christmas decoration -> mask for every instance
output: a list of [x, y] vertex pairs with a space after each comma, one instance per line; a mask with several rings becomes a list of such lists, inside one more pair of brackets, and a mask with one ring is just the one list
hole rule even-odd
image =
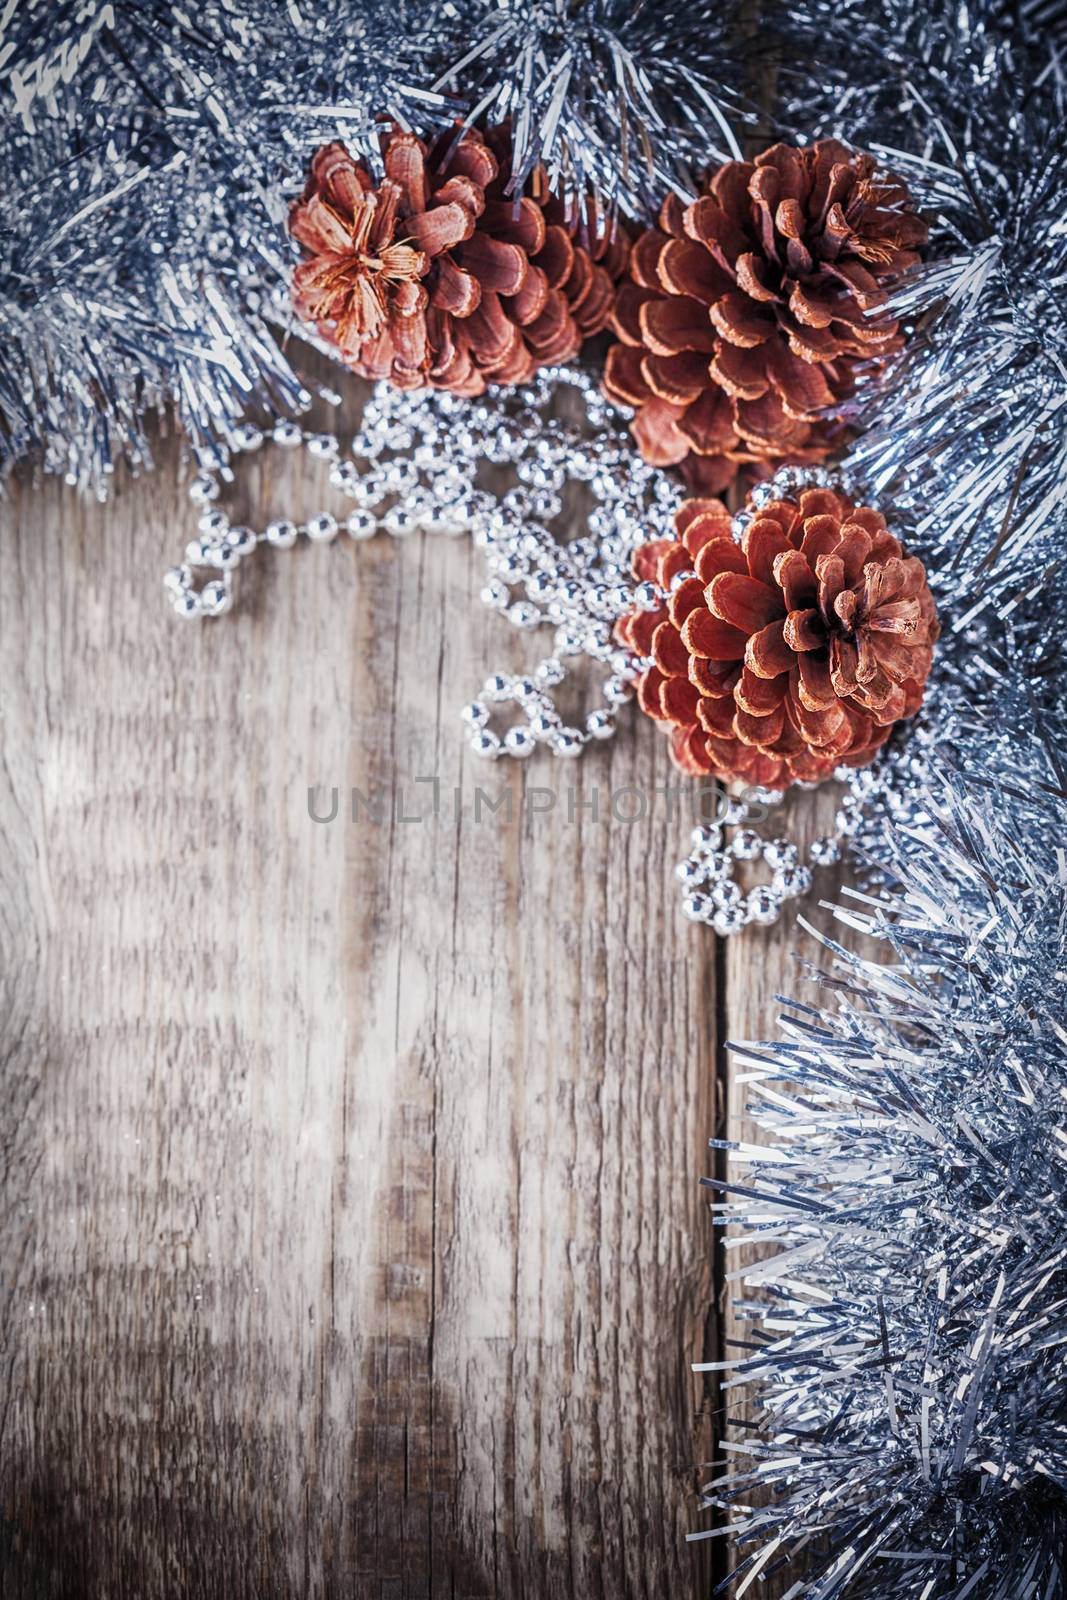
[[436, 85], [469, 96], [479, 114], [494, 122], [512, 117], [515, 129], [513, 180], [518, 191], [539, 162], [547, 165], [551, 185], [581, 210], [589, 194], [597, 194], [627, 215], [642, 218], [655, 214], [666, 190], [693, 191], [692, 170], [727, 156], [741, 157], [733, 127], [754, 120], [739, 85], [741, 51], [753, 48], [736, 27], [740, 8], [730, 2], [713, 10], [658, 0], [545, 0], [526, 7], [484, 0], [478, 5], [455, 8], [448, 36], [453, 58]]
[[508, 170], [509, 131], [444, 133], [431, 151], [414, 135], [394, 129], [382, 137], [384, 180], [376, 189], [368, 169], [335, 143], [316, 151], [303, 198], [290, 209], [289, 230], [311, 255], [294, 273], [294, 301], [298, 312], [335, 343], [344, 362], [366, 378], [387, 377], [404, 389], [430, 385], [464, 395], [482, 394], [487, 383], [524, 383], [538, 366], [572, 359], [584, 339], [605, 327], [628, 247], [622, 230], [592, 232], [583, 245], [549, 190], [543, 168], [533, 169], [521, 198], [505, 199], [502, 173]]
[[668, 185], [686, 189], [688, 169], [737, 150], [730, 129], [739, 70], [725, 44], [737, 10], [732, 0], [712, 17], [684, 6], [631, 5], [628, 0], [547, 0], [523, 11], [488, 0], [341, 0], [329, 7], [262, 0], [205, 0], [192, 11], [172, 0], [54, 5], [52, 0], [27, 0], [0, 13], [0, 470], [38, 450], [46, 468], [103, 497], [120, 459], [137, 469], [152, 465], [146, 416], [171, 410], [201, 465], [225, 459], [232, 431], [259, 407], [298, 415], [311, 401], [297, 346], [285, 344], [291, 320], [289, 280], [296, 251], [285, 234], [288, 202], [301, 192], [313, 152], [338, 140], [382, 182], [382, 122], [408, 129], [429, 142], [461, 118], [513, 123], [516, 188], [521, 190], [543, 157], [570, 226], [608, 227], [612, 204], [647, 220]]
[[899, 174], [932, 224], [931, 249], [890, 301], [892, 314], [920, 331], [877, 383], [867, 387], [851, 418], [866, 430], [844, 461], [872, 496], [889, 497], [913, 524], [912, 546], [937, 576], [939, 590], [960, 596], [959, 620], [983, 607], [1010, 617], [1037, 603], [1051, 621], [1058, 615], [1059, 554], [1067, 508], [1067, 463], [1063, 417], [1066, 326], [1055, 288], [1064, 267], [1063, 218], [1067, 209], [1067, 147], [1061, 26], [1057, 53], [1056, 7], [937, 3], [918, 7], [910, 0], [846, 0], [845, 5], [813, 0], [763, 13], [764, 23], [784, 41], [776, 117], [808, 138], [830, 134], [867, 147]]
[[921, 703], [939, 628], [923, 565], [905, 554], [878, 511], [855, 503], [838, 488], [805, 488], [780, 498], [758, 490], [747, 506], [740, 543], [734, 541], [731, 515], [718, 500], [688, 500], [675, 513], [675, 539], [646, 543], [634, 556], [639, 606], [617, 625], [620, 638], [649, 663], [637, 688], [641, 709], [670, 726], [672, 754], [682, 770], [776, 789], [829, 777], [838, 766], [866, 766], [899, 720], [913, 715]]
[[1050, 620], [1057, 611], [1047, 585], [1062, 585], [1058, 560], [1067, 505], [1067, 388], [1067, 322], [1056, 290], [1065, 262], [1064, 217], [1067, 212], [1067, 138], [1059, 93], [1039, 92], [1015, 111], [994, 150], [978, 147], [966, 127], [958, 143], [947, 133], [934, 157], [901, 163], [917, 190], [928, 189], [950, 224], [955, 248], [922, 268], [896, 298], [900, 314], [922, 322], [924, 332], [873, 397], [867, 431], [850, 453], [847, 465], [911, 516], [924, 560], [948, 579], [961, 599], [960, 620], [989, 605], [1006, 616], [1028, 607], [1040, 593]]
[[620, 288], [612, 321], [620, 342], [608, 354], [604, 382], [611, 396], [638, 409], [633, 431], [647, 460], [658, 465], [684, 464], [693, 485], [712, 491], [726, 486], [742, 462], [819, 460], [841, 439], [835, 420], [860, 377], [903, 346], [897, 321], [885, 312], [887, 288], [915, 263], [927, 232], [899, 181], [878, 172], [875, 160], [828, 139], [804, 150], [777, 144], [750, 163], [727, 162], [714, 173], [698, 200], [685, 208], [674, 194], [665, 200], [657, 227], [637, 239], [630, 260], [631, 283]]
[[[771, 0], [759, 11], [634, 0], [342, 0], [333, 7], [254, 0], [57, 5], [31, 0], [0, 17], [0, 468], [29, 456], [102, 495], [117, 461], [150, 464], [148, 414], [172, 411], [196, 461], [197, 535], [166, 582], [178, 615], [206, 619], [233, 605], [236, 571], [264, 546], [409, 533], [469, 534], [488, 565], [482, 600], [520, 629], [553, 626], [552, 647], [523, 674], [492, 673], [462, 714], [472, 752], [485, 757], [573, 756], [609, 735], [632, 697], [667, 729], [683, 770], [740, 787], [692, 837], [678, 871], [685, 915], [724, 936], [773, 921], [852, 845], [841, 923], [884, 942], [885, 966], [833, 951], [836, 1010], [793, 1005], [783, 1041], [743, 1048], [762, 1144], [723, 1146], [742, 1174], [716, 1180], [729, 1251], [772, 1245], [737, 1270], [755, 1293], [736, 1307], [750, 1329], [722, 1384], [756, 1389], [758, 1410], [733, 1448], [752, 1469], [717, 1475], [706, 1501], [738, 1540], [737, 1593], [787, 1566], [791, 1600], [1051, 1600], [1062, 1593], [1065, 1502], [1063, 1135], [1067, 724], [1063, 697], [1067, 444], [1067, 170], [1060, 6], [987, 0]], [[327, 459], [338, 508], [256, 529], [234, 525], [219, 500], [236, 461], [267, 442]], [[299, 421], [313, 400], [299, 367], [302, 342], [378, 381], [351, 451]], [[832, 829], [802, 855], [779, 818], [761, 834], [756, 809], [830, 776], [845, 784]], [[565, 722], [552, 693], [583, 656], [600, 670], [599, 702]], [[619, 341], [581, 370], [560, 366], [609, 320]], [[737, 477], [771, 476], [735, 517], [714, 497]], [[561, 489], [570, 478], [587, 484], [592, 508], [576, 528], [564, 521]], [[760, 126], [780, 142], [745, 162], [737, 134]], [[554, 402], [570, 390], [583, 421], [562, 420]]]
[[[199, 509], [199, 535], [187, 545], [184, 562], [166, 573], [165, 585], [177, 614], [188, 621], [221, 615], [232, 609], [236, 571], [260, 548], [289, 549], [301, 538], [330, 544], [343, 530], [358, 543], [382, 533], [399, 540], [418, 531], [454, 537], [469, 535], [486, 557], [487, 575], [481, 601], [523, 631], [553, 625], [553, 652], [522, 675], [491, 672], [478, 696], [461, 711], [475, 755], [526, 758], [539, 746], [565, 759], [614, 734], [619, 709], [632, 699], [637, 662], [612, 636], [613, 624], [634, 602], [629, 563], [649, 521], [668, 518], [682, 497], [679, 488], [643, 462], [618, 431], [618, 419], [593, 378], [576, 368], [543, 369], [529, 386], [491, 390], [482, 402], [428, 390], [409, 394], [382, 380], [364, 407], [362, 425], [346, 458], [335, 434], [309, 431], [283, 417], [268, 432], [249, 426], [235, 436], [235, 449], [247, 453], [271, 444], [330, 461], [331, 486], [352, 506], [347, 515], [325, 510], [301, 521], [277, 518], [260, 531], [232, 523], [222, 506], [219, 474], [204, 471], [190, 483], [190, 498]], [[582, 727], [566, 724], [551, 694], [582, 656], [609, 669], [601, 687], [602, 704], [587, 712]], [[587, 484], [594, 504], [587, 534], [563, 541], [561, 490], [569, 480]], [[513, 486], [493, 493], [478, 481], [479, 463], [513, 472]], [[551, 414], [562, 394], [580, 401], [585, 426]], [[490, 725], [494, 712], [510, 703], [518, 707], [522, 718], [499, 732]]]
[[[948, 683], [923, 756], [901, 751], [897, 780], [869, 810], [856, 838], [874, 879], [840, 919], [885, 943], [891, 964], [863, 960], [824, 940], [835, 959], [821, 980], [838, 993], [834, 1009], [791, 1004], [779, 1042], [739, 1047], [751, 1106], [767, 1141], [755, 1146], [721, 1142], [738, 1176], [707, 1181], [724, 1197], [715, 1210], [733, 1256], [749, 1242], [773, 1243], [775, 1252], [730, 1274], [760, 1296], [734, 1302], [748, 1329], [740, 1359], [718, 1364], [727, 1392], [755, 1385], [756, 1419], [739, 1448], [741, 1466], [708, 1487], [707, 1506], [732, 1511], [737, 1593], [784, 1567], [788, 1592], [797, 1597], [982, 1596], [987, 1600], [1058, 1595], [1063, 1587], [1064, 1475], [1064, 1090], [1067, 1056], [1061, 1018], [1067, 943], [1063, 863], [1067, 824], [1060, 758], [1067, 738], [1062, 706], [1010, 651], [984, 678], [985, 694]], [[945, 735], [962, 734], [963, 767], [945, 764]]]

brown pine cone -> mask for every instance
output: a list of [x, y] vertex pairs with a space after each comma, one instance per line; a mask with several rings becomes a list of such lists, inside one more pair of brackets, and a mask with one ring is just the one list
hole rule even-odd
[[611, 323], [620, 341], [608, 353], [604, 381], [608, 395], [638, 409], [633, 432], [646, 461], [661, 466], [684, 463], [687, 480], [704, 492], [724, 489], [744, 463], [818, 461], [832, 448], [833, 412], [854, 391], [858, 369], [880, 361], [902, 344], [897, 322], [884, 311], [885, 284], [914, 263], [927, 232], [901, 182], [875, 176], [875, 159], [829, 139], [803, 149], [777, 144], [749, 163], [727, 162], [714, 174], [701, 197], [686, 209], [673, 193], [663, 204], [659, 226], [638, 237], [630, 253], [629, 281], [619, 288]]
[[544, 170], [535, 169], [521, 198], [505, 198], [503, 173], [508, 172], [506, 128], [485, 135], [470, 129], [456, 142], [454, 130], [445, 133], [431, 149], [413, 135], [394, 130], [382, 136], [385, 179], [377, 188], [365, 166], [337, 142], [316, 151], [303, 197], [290, 208], [289, 228], [310, 257], [294, 270], [294, 309], [337, 346], [346, 363], [364, 378], [389, 378], [402, 389], [431, 386], [463, 395], [480, 395], [488, 383], [524, 383], [540, 365], [570, 360], [586, 338], [607, 326], [617, 278], [625, 268], [629, 243], [620, 231], [588, 239], [549, 192]]
[[[740, 545], [732, 538], [730, 513], [719, 500], [686, 500], [675, 515], [676, 538], [647, 543], [634, 554], [634, 573], [670, 594], [656, 609], [629, 612], [616, 627], [621, 642], [652, 663], [638, 682], [641, 709], [670, 726], [673, 759], [684, 771], [776, 789], [827, 778], [838, 765], [863, 766], [870, 762], [898, 720], [914, 715], [922, 701], [939, 627], [922, 562], [906, 556], [879, 513], [828, 489], [809, 489], [755, 508]], [[683, 571], [692, 574], [671, 591], [672, 581]]]

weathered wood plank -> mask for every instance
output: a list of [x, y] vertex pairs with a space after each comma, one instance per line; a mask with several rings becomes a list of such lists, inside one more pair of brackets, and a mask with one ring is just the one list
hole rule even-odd
[[[715, 1116], [718, 994], [714, 941], [676, 916], [677, 831], [657, 812], [631, 827], [604, 813], [611, 788], [665, 782], [665, 743], [637, 721], [576, 766], [473, 769], [453, 715], [491, 666], [530, 664], [537, 650], [479, 608], [480, 561], [465, 543], [417, 541], [265, 553], [250, 566], [237, 612], [223, 623], [183, 629], [161, 606], [158, 575], [182, 549], [189, 521], [169, 449], [158, 470], [99, 510], [58, 486], [16, 487], [0, 514], [0, 654], [5, 759], [0, 773], [0, 1038], [5, 1062], [2, 1358], [8, 1396], [1, 1417], [4, 1594], [19, 1596], [226, 1596], [656, 1597], [706, 1593], [707, 1550], [686, 1549], [699, 1461], [711, 1454], [706, 1394], [686, 1366], [715, 1347], [709, 1232], [699, 1181]], [[260, 457], [244, 493], [258, 516], [324, 503], [305, 460]], [[349, 790], [402, 787], [409, 812], [430, 793], [412, 779], [439, 774], [446, 811], [435, 823], [345, 821]], [[316, 825], [306, 807], [308, 785], [340, 789], [338, 821]], [[512, 794], [512, 816], [472, 818], [476, 784]], [[525, 816], [521, 796], [536, 784], [558, 791], [553, 816]], [[458, 784], [466, 810], [457, 823], [447, 802]], [[753, 961], [750, 939], [729, 960]]]

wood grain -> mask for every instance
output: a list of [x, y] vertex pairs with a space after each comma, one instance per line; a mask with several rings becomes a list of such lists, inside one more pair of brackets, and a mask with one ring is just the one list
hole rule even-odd
[[[344, 543], [258, 557], [226, 622], [183, 627], [163, 607], [159, 582], [191, 526], [173, 449], [163, 445], [157, 471], [96, 508], [56, 483], [15, 485], [1, 516], [0, 599], [4, 761], [0, 781], [0, 969], [4, 1066], [2, 1589], [13, 1597], [478, 1596], [654, 1597], [707, 1592], [708, 1552], [684, 1544], [710, 1439], [708, 1389], [687, 1368], [716, 1351], [717, 1322], [701, 1171], [715, 1113], [718, 1036], [715, 943], [676, 916], [677, 829], [604, 815], [611, 789], [667, 781], [665, 744], [633, 718], [617, 741], [574, 766], [472, 769], [454, 713], [493, 665], [529, 665], [538, 650], [479, 607], [480, 560], [465, 542]], [[243, 492], [258, 516], [325, 503], [306, 462], [264, 452]], [[345, 820], [350, 789], [402, 791], [405, 814], [427, 803], [429, 774], [464, 800], [459, 821]], [[512, 794], [512, 816], [472, 818], [475, 785]], [[521, 796], [533, 785], [562, 788], [553, 816], [524, 816]], [[311, 821], [307, 790], [340, 790], [338, 820]]]
[[[0, 1589], [14, 1600], [368, 1596], [380, 1600], [645, 1600], [706, 1595], [727, 1569], [723, 1540], [686, 1546], [720, 1419], [717, 1385], [691, 1376], [689, 1362], [719, 1359], [729, 1319], [707, 1214], [708, 1136], [742, 1126], [742, 1096], [727, 1085], [723, 1040], [767, 1033], [794, 932], [752, 930], [726, 948], [679, 918], [673, 868], [685, 838], [654, 795], [670, 780], [664, 740], [637, 717], [578, 764], [472, 765], [455, 713], [492, 667], [529, 667], [539, 650], [480, 607], [481, 561], [466, 541], [417, 540], [263, 552], [241, 572], [238, 608], [224, 622], [188, 627], [169, 614], [159, 584], [192, 526], [175, 448], [162, 444], [158, 469], [97, 508], [56, 483], [17, 482], [0, 513], [0, 648], [4, 756], [0, 774], [0, 1046], [4, 1059], [0, 1463]], [[238, 494], [237, 510], [256, 522], [329, 504], [324, 468], [264, 451]], [[625, 787], [654, 796], [643, 821], [622, 821]], [[383, 799], [383, 816], [350, 815], [352, 791]]]

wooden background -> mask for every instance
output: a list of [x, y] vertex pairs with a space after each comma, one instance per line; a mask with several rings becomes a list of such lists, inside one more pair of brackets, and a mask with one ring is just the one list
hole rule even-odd
[[[772, 1030], [775, 992], [797, 990], [791, 921], [723, 943], [681, 920], [673, 871], [686, 831], [656, 810], [641, 824], [566, 815], [566, 800], [669, 779], [665, 740], [635, 712], [578, 763], [482, 764], [468, 754], [456, 713], [493, 667], [530, 667], [544, 640], [516, 634], [478, 603], [483, 561], [468, 543], [425, 538], [262, 552], [241, 571], [236, 611], [222, 622], [185, 626], [166, 609], [159, 580], [194, 528], [176, 450], [164, 441], [154, 476], [121, 481], [104, 509], [57, 483], [16, 483], [0, 514], [0, 1047], [3, 1057], [0, 1587], [9, 1600], [321, 1596], [469, 1600], [702, 1600], [727, 1570], [725, 1540], [686, 1546], [685, 1532], [708, 1525], [695, 1500], [721, 1426], [716, 1385], [688, 1368], [721, 1355], [730, 1325], [700, 1176], [715, 1169], [707, 1137], [741, 1130], [742, 1095], [730, 1085], [724, 1042]], [[256, 523], [337, 503], [306, 456], [256, 456], [233, 506]], [[428, 773], [461, 790], [468, 816], [422, 824], [346, 822], [349, 788], [406, 786]], [[560, 788], [554, 817], [469, 818], [476, 784]], [[834, 798], [805, 796], [789, 809], [791, 830], [819, 831]], [[309, 820], [308, 785], [340, 788], [340, 817], [329, 826]]]

